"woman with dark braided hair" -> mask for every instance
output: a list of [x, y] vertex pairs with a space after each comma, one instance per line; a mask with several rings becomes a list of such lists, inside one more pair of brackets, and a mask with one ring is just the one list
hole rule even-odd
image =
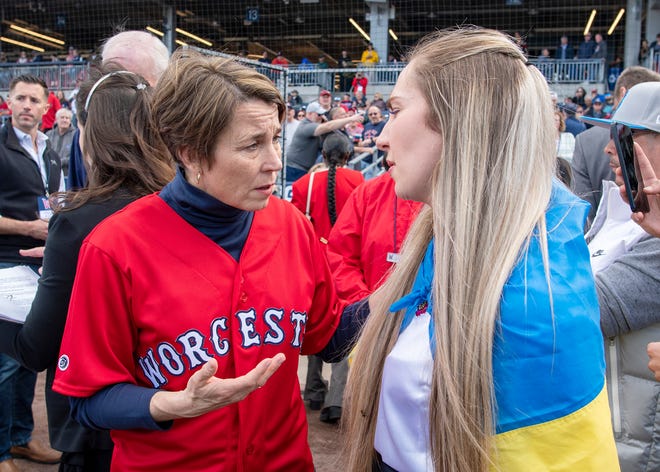
[[339, 134], [329, 136], [330, 142], [326, 148], [325, 142], [323, 151], [324, 159], [328, 166], [328, 181], [327, 185], [328, 209], [331, 225], [333, 227], [337, 219], [336, 186], [337, 165], [341, 166], [345, 165], [350, 154], [350, 143]]
[[[331, 228], [335, 224], [337, 217], [353, 190], [364, 181], [362, 174], [357, 171], [344, 168], [352, 152], [352, 146], [347, 136], [340, 132], [332, 132], [325, 138], [322, 151], [326, 170], [309, 173], [294, 183], [293, 190], [292, 203], [310, 219], [317, 235], [323, 244], [327, 244]], [[329, 389], [322, 376], [323, 362], [319, 356], [313, 355], [308, 357], [308, 365], [304, 396], [311, 409], [319, 410], [326, 403], [321, 413], [321, 421], [335, 423], [341, 418], [342, 398], [348, 372], [347, 359], [332, 365], [332, 373]]]
[[320, 240], [326, 245], [330, 231], [336, 220], [339, 213], [353, 189], [365, 180], [359, 171], [344, 168], [352, 151], [351, 144], [346, 136], [339, 132], [334, 132], [327, 135], [324, 141], [322, 153], [327, 170], [307, 174], [293, 184], [292, 202], [299, 210], [308, 215]]

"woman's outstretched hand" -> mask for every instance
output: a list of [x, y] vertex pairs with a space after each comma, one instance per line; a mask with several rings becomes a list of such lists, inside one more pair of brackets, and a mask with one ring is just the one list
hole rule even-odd
[[262, 360], [255, 368], [241, 377], [226, 379], [215, 377], [218, 365], [216, 359], [211, 359], [198, 371], [191, 376], [185, 389], [177, 392], [161, 391], [157, 393], [152, 397], [150, 405], [150, 412], [154, 420], [159, 422], [182, 418], [196, 417], [230, 404], [235, 403], [243, 399], [253, 391], [264, 385], [285, 360], [285, 354], [279, 353], [273, 357]]

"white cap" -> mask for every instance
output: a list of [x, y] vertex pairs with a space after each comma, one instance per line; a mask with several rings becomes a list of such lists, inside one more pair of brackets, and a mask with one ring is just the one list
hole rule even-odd
[[327, 110], [322, 107], [318, 102], [314, 101], [307, 106], [306, 111], [308, 113], [316, 113], [320, 115], [326, 114]]

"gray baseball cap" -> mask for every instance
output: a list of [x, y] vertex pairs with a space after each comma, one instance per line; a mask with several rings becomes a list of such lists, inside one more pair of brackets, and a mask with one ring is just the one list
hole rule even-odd
[[621, 101], [610, 119], [602, 119], [584, 116], [579, 119], [585, 122], [594, 125], [606, 128], [610, 127], [612, 123], [622, 124], [633, 129], [640, 129], [649, 130], [660, 133], [660, 82], [645, 82], [636, 85], [629, 89], [624, 97]]

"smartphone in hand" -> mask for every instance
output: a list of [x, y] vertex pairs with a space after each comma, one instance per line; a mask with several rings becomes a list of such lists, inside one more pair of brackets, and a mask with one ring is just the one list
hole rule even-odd
[[611, 136], [615, 146], [622, 172], [626, 192], [630, 207], [633, 212], [641, 212], [646, 213], [650, 210], [647, 197], [643, 191], [644, 184], [634, 150], [633, 134], [631, 128], [621, 124], [613, 123], [611, 127]]

